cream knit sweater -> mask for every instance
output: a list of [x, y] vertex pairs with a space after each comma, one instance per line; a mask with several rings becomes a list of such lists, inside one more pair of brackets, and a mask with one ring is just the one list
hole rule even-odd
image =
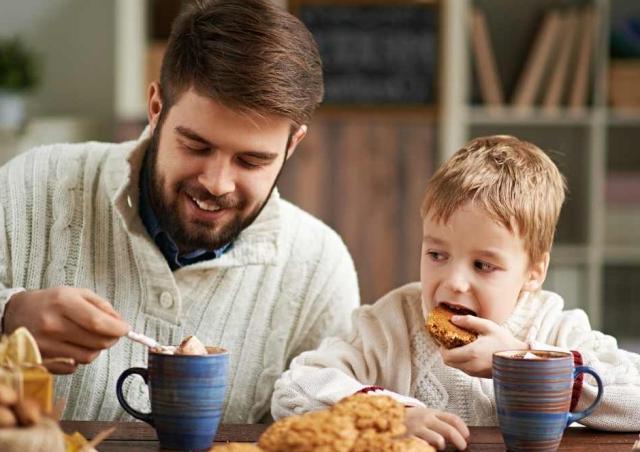
[[[350, 313], [359, 303], [356, 275], [350, 255], [339, 236], [318, 220], [279, 198], [276, 190], [255, 222], [238, 237], [231, 250], [218, 259], [201, 262], [172, 272], [158, 248], [149, 237], [138, 213], [138, 174], [149, 136], [143, 136], [140, 140], [119, 144], [98, 143], [64, 144], [41, 147], [21, 155], [0, 169], [0, 274], [0, 315], [4, 310], [7, 298], [14, 288], [38, 289], [63, 285], [88, 288], [111, 302], [136, 331], [142, 332], [165, 344], [177, 344], [183, 336], [194, 334], [205, 343], [223, 346], [230, 351], [230, 371], [223, 422], [256, 422], [268, 416], [273, 384], [295, 355], [317, 346], [322, 338], [345, 331]], [[131, 419], [119, 406], [115, 393], [116, 378], [129, 366], [146, 366], [146, 348], [123, 338], [88, 366], [81, 366], [73, 375], [56, 377], [55, 397], [67, 399], [64, 419], [93, 420]], [[125, 385], [125, 396], [133, 406], [144, 410], [148, 405], [147, 388], [139, 377], [130, 377]]]
[[[272, 404], [272, 415], [277, 418], [323, 408], [367, 386], [382, 386], [387, 394], [410, 406], [424, 405], [458, 414], [470, 426], [497, 425], [497, 420], [492, 380], [472, 377], [443, 363], [438, 346], [425, 330], [420, 284], [413, 283], [392, 291], [374, 305], [362, 307], [353, 314], [353, 331], [342, 338], [327, 338], [317, 350], [307, 352], [294, 359], [289, 370], [276, 383]], [[582, 310], [563, 311], [563, 301], [557, 294], [541, 291], [520, 299], [513, 313], [504, 325], [517, 339], [534, 341], [535, 348], [577, 350], [582, 354], [584, 364], [596, 369], [605, 384], [602, 402], [592, 415], [579, 422], [594, 428], [616, 431], [637, 431], [640, 426], [640, 355], [618, 349], [615, 338], [591, 329], [587, 316]], [[594, 400], [597, 388], [593, 379], [585, 374], [582, 393], [576, 409], [583, 410]]]

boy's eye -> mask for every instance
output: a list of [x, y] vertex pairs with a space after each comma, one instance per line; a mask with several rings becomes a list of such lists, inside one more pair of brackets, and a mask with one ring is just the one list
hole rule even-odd
[[483, 272], [490, 272], [496, 269], [496, 268], [498, 268], [493, 265], [486, 262], [480, 261], [475, 261], [474, 264], [475, 268]]
[[442, 253], [435, 251], [430, 251], [426, 253], [433, 261], [438, 262], [443, 261], [446, 257]]

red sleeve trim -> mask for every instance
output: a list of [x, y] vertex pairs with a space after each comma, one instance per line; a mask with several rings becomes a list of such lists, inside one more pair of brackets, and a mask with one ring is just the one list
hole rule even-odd
[[[570, 411], [573, 411], [577, 405], [580, 398], [583, 384], [584, 374], [581, 373], [575, 378], [573, 387], [570, 407]], [[571, 353], [573, 354], [574, 362], [574, 366], [583, 366], [583, 359], [580, 352], [572, 350]]]
[[367, 386], [369, 387], [365, 387], [356, 392], [355, 394], [361, 393], [365, 393], [373, 392], [377, 391], [384, 390], [384, 388], [379, 386]]
[[[355, 393], [353, 394], [365, 394], [371, 392], [381, 391], [385, 391], [385, 388], [378, 386], [369, 386], [361, 389]], [[404, 405], [405, 408], [411, 408], [414, 406], [408, 405]]]

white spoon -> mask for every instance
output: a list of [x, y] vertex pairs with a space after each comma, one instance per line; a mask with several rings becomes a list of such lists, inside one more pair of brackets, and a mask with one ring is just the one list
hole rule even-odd
[[174, 353], [176, 348], [175, 346], [165, 345], [160, 344], [154, 339], [143, 334], [132, 331], [130, 331], [127, 335], [128, 338], [134, 341], [156, 350], [162, 353]]

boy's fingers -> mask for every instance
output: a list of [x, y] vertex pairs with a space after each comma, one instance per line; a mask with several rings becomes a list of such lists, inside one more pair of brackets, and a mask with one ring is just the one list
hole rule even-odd
[[451, 318], [451, 322], [455, 325], [465, 329], [470, 330], [479, 334], [488, 334], [492, 331], [495, 324], [489, 320], [481, 318], [471, 315], [455, 315]]
[[469, 344], [464, 346], [451, 349], [448, 349], [442, 346], [440, 350], [444, 362], [448, 364], [453, 364], [462, 363], [466, 362], [470, 360], [470, 355], [469, 348], [473, 344]]
[[437, 417], [444, 421], [453, 426], [466, 438], [470, 437], [470, 432], [467, 426], [461, 418], [456, 415], [452, 413], [446, 412], [441, 412], [437, 414]]
[[447, 422], [443, 421], [438, 417], [435, 422], [432, 428], [444, 438], [453, 444], [460, 450], [466, 449], [466, 441], [462, 434], [453, 426]]
[[417, 432], [416, 436], [417, 436], [430, 444], [440, 450], [444, 450], [446, 446], [446, 442], [444, 438], [438, 433], [434, 431], [427, 428], [423, 428]]

